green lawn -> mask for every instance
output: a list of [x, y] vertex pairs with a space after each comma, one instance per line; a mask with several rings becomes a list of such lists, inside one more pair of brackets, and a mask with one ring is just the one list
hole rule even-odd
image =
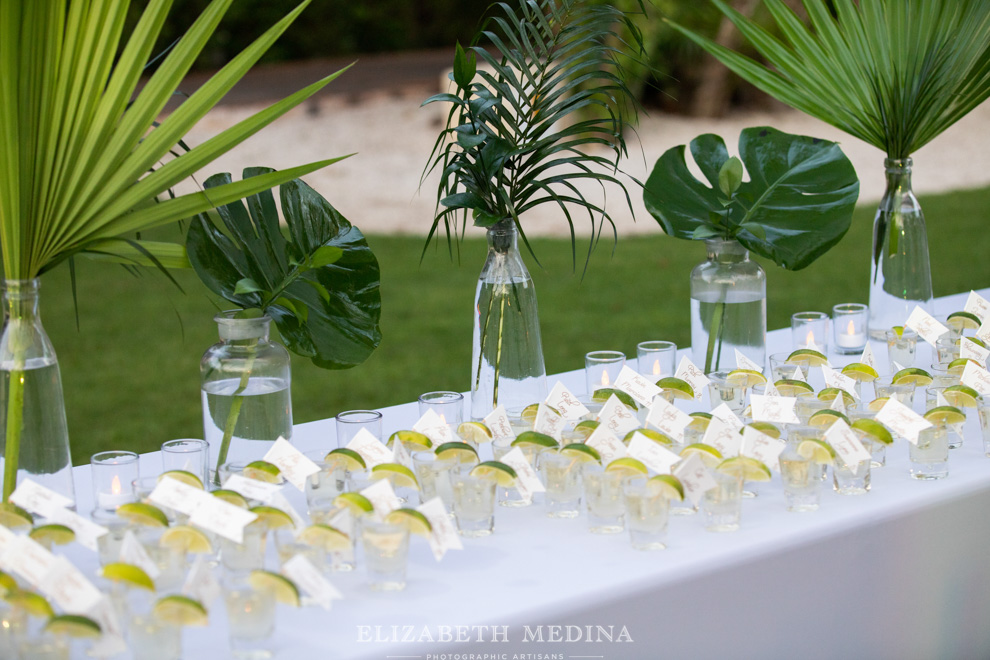
[[[215, 305], [191, 273], [178, 273], [184, 295], [155, 272], [136, 278], [117, 267], [82, 261], [78, 267], [79, 328], [77, 332], [66, 267], [43, 277], [42, 317], [60, 358], [74, 462], [85, 462], [94, 451], [116, 447], [150, 452], [169, 438], [202, 436], [197, 364], [206, 347], [216, 342]], [[484, 258], [484, 240], [470, 240], [463, 245], [460, 267], [450, 261], [445, 249], [430, 250], [421, 266], [422, 237], [371, 236], [368, 240], [382, 265], [382, 345], [365, 364], [349, 371], [323, 371], [300, 359], [293, 363], [293, 405], [297, 423], [327, 417], [345, 409], [382, 407], [415, 399], [421, 392], [438, 389], [467, 390], [470, 372], [471, 312], [475, 282]], [[541, 302], [541, 324], [547, 369], [550, 373], [579, 368], [587, 351], [608, 348], [635, 354], [635, 344], [646, 339], [669, 339], [686, 346], [690, 335], [688, 289], [689, 270], [704, 258], [702, 245], [661, 237], [620, 239], [613, 256], [610, 243], [602, 241], [585, 278], [572, 273], [568, 240], [534, 240], [544, 271], [530, 263]], [[829, 311], [834, 303], [867, 300], [873, 208], [861, 208], [845, 240], [808, 269], [791, 274], [768, 264], [768, 328], [784, 327], [793, 312], [808, 309]], [[990, 188], [922, 198], [929, 224], [935, 295], [990, 286], [986, 216], [990, 203]]]

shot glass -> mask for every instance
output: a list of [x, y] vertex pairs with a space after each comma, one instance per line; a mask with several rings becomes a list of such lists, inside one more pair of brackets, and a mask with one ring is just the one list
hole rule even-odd
[[[952, 426], [947, 425], [945, 426], [947, 433], [949, 449], [957, 449], [963, 446], [963, 435], [961, 427], [953, 425]], [[945, 387], [939, 387], [929, 386], [926, 391], [925, 395], [926, 403], [926, 410], [930, 410], [938, 406], [940, 395], [944, 395]]]
[[160, 447], [163, 471], [182, 470], [194, 474], [201, 480], [205, 487], [209, 488], [210, 449], [208, 444], [205, 440], [197, 439], [177, 439], [164, 442]]
[[829, 408], [832, 402], [819, 399], [816, 393], [810, 392], [800, 393], [796, 398], [795, 407], [795, 413], [800, 420], [802, 425], [807, 425], [812, 415], [817, 411]]
[[67, 640], [59, 638], [47, 633], [40, 632], [33, 634], [22, 637], [16, 645], [19, 653], [16, 657], [34, 660], [70, 660], [71, 647]]
[[377, 591], [396, 591], [405, 589], [409, 546], [409, 532], [405, 526], [376, 521], [368, 516], [361, 520], [361, 536], [368, 581], [370, 588]]
[[[497, 501], [499, 506], [514, 508], [530, 506], [533, 502], [532, 498], [524, 497], [517, 488], [509, 488], [497, 486]], [[502, 438], [492, 442], [493, 458], [499, 462], [508, 452], [512, 450], [511, 439]], [[524, 455], [535, 469], [537, 463], [537, 457], [540, 452], [540, 448], [534, 445], [525, 445], [520, 448]]]
[[934, 480], [948, 477], [948, 465], [949, 449], [947, 429], [943, 426], [935, 426], [922, 430], [919, 434], [917, 445], [909, 443], [910, 476], [915, 479], [924, 480]]
[[990, 457], [990, 397], [983, 396], [978, 402], [977, 409], [982, 433], [983, 443], [983, 449], [986, 456]]
[[275, 628], [276, 599], [274, 593], [267, 590], [255, 590], [244, 576], [226, 576], [221, 585], [228, 618], [229, 641], [233, 658], [245, 660], [264, 660], [273, 656], [268, 644]]
[[916, 388], [914, 384], [907, 383], [895, 384], [891, 382], [891, 376], [882, 376], [874, 381], [874, 386], [876, 398], [893, 398], [908, 407], [913, 407], [914, 396]]
[[747, 391], [744, 380], [728, 378], [730, 371], [716, 371], [708, 374], [709, 384], [710, 403], [712, 409], [724, 403], [737, 415], [741, 414], [745, 408]]
[[307, 477], [304, 489], [307, 505], [309, 511], [325, 508], [325, 503], [332, 500], [346, 489], [346, 483], [347, 471], [341, 463], [329, 463], [324, 460], [324, 452], [317, 450], [303, 453], [319, 467], [319, 471]]
[[951, 336], [947, 333], [941, 337], [936, 342], [936, 349], [937, 359], [939, 364], [946, 365], [961, 356], [960, 338]]
[[820, 504], [821, 476], [821, 467], [809, 458], [804, 457], [796, 450], [801, 440], [797, 436], [789, 440], [784, 450], [779, 457], [780, 472], [783, 485], [786, 504], [788, 511], [800, 513], [818, 510]]
[[833, 488], [839, 495], [863, 495], [869, 492], [871, 487], [871, 477], [872, 455], [871, 458], [862, 460], [852, 465], [845, 464], [841, 457], [837, 457], [832, 464]]
[[647, 341], [637, 344], [637, 367], [640, 374], [650, 379], [654, 382], [663, 377], [674, 375], [676, 368], [676, 357], [677, 347], [675, 343], [667, 341]]
[[414, 469], [420, 488], [420, 495], [423, 502], [427, 502], [435, 497], [440, 497], [448, 512], [452, 511], [453, 503], [453, 494], [451, 482], [451, 473], [459, 468], [459, 463], [454, 459], [441, 459], [436, 456], [433, 451], [420, 451], [412, 454]]
[[554, 451], [548, 451], [540, 455], [539, 462], [539, 468], [546, 490], [544, 496], [547, 517], [554, 518], [573, 518], [578, 516], [580, 512], [582, 486], [580, 477], [581, 473], [580, 469], [581, 465], [573, 455], [562, 454]]
[[147, 612], [132, 612], [127, 623], [127, 633], [129, 644], [134, 660], [180, 660], [182, 653], [182, 629], [178, 625], [162, 622], [156, 617]]
[[742, 489], [743, 483], [741, 475], [731, 475], [716, 471], [711, 472], [717, 486], [706, 491], [702, 500], [705, 529], [714, 532], [730, 532], [739, 530], [742, 506]]
[[[875, 441], [868, 433], [856, 428], [852, 428], [853, 432], [855, 433], [867, 450], [871, 452], [871, 469], [882, 467], [885, 465], [886, 453], [886, 443]], [[854, 423], [860, 419], [875, 419], [876, 413], [867, 409], [855, 409], [847, 411], [850, 421]]]
[[94, 502], [97, 508], [107, 511], [113, 511], [119, 506], [126, 503], [132, 502], [136, 499], [132, 486], [133, 481], [139, 477], [139, 458], [137, 454], [130, 451], [114, 450], [95, 453], [91, 458], [91, 470]]
[[453, 494], [453, 512], [458, 531], [461, 536], [472, 538], [487, 536], [493, 534], [496, 493], [496, 480], [489, 478], [475, 477], [465, 472], [454, 472], [450, 474]]
[[635, 550], [665, 550], [669, 512], [669, 501], [662, 491], [660, 486], [644, 477], [627, 479], [623, 486], [625, 509], [625, 522], [630, 534], [630, 543]]
[[449, 391], [434, 391], [420, 395], [418, 401], [419, 412], [420, 416], [431, 410], [438, 414], [444, 422], [455, 429], [463, 420], [463, 413], [464, 399], [461, 393]]
[[625, 363], [625, 355], [621, 351], [595, 351], [587, 353], [585, 357], [585, 371], [587, 391], [588, 396], [598, 389], [613, 386]]
[[361, 429], [365, 429], [378, 439], [382, 441], [382, 413], [372, 410], [353, 410], [339, 413], [335, 416], [337, 447], [345, 447]]
[[826, 313], [814, 311], [793, 313], [791, 318], [792, 344], [794, 349], [813, 349], [824, 354], [828, 354], [828, 328], [829, 318]]
[[281, 528], [271, 531], [274, 537], [276, 551], [280, 566], [284, 566], [288, 562], [297, 556], [303, 556], [318, 570], [322, 573], [326, 573], [328, 568], [327, 553], [322, 547], [305, 543], [297, 538], [295, 529], [287, 528]]
[[624, 529], [624, 498], [622, 488], [623, 478], [619, 472], [608, 472], [600, 464], [589, 462], [582, 465], [583, 492], [587, 510], [589, 532], [600, 534], [610, 534], [621, 533]]
[[240, 574], [246, 574], [255, 569], [262, 568], [264, 564], [266, 533], [263, 527], [257, 524], [249, 524], [243, 528], [242, 543], [237, 543], [225, 537], [217, 536], [220, 548], [220, 561], [225, 570], [231, 575]]
[[857, 303], [845, 303], [832, 306], [833, 349], [835, 353], [843, 355], [861, 354], [868, 340], [868, 305]]
[[768, 357], [771, 370], [772, 378], [774, 382], [783, 379], [794, 379], [797, 372], [800, 370], [805, 378], [809, 377], [800, 363], [788, 361], [789, 353], [782, 352], [772, 354]]
[[891, 374], [898, 370], [895, 363], [904, 368], [914, 366], [918, 337], [917, 332], [905, 327], [899, 332], [893, 329], [886, 330], [884, 335], [886, 341]]
[[946, 364], [934, 363], [929, 367], [928, 371], [932, 378], [932, 382], [929, 387], [945, 387], [961, 384], [961, 372], [955, 371], [950, 372]]

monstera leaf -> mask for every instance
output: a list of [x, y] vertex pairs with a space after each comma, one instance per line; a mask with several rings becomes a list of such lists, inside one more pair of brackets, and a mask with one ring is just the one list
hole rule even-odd
[[[294, 180], [280, 186], [280, 198], [287, 228], [283, 230], [271, 190], [247, 197], [246, 205], [239, 201], [216, 208], [225, 232], [203, 213], [195, 217], [188, 231], [186, 245], [190, 262], [202, 281], [215, 293], [245, 310], [258, 309], [272, 317], [287, 348], [323, 368], [344, 369], [362, 363], [380, 343], [380, 269], [362, 233], [341, 216], [328, 202], [302, 181]], [[207, 190], [231, 182], [229, 174], [215, 174], [204, 183]], [[245, 168], [244, 179], [270, 172], [268, 168]]]
[[[687, 167], [684, 144], [662, 154], [645, 186], [644, 199], [647, 209], [659, 222], [667, 234], [678, 238], [698, 240], [713, 237], [737, 240], [752, 252], [765, 257], [790, 270], [798, 270], [807, 266], [838, 242], [849, 228], [853, 209], [858, 198], [859, 182], [853, 166], [836, 143], [809, 137], [787, 134], [769, 127], [755, 127], [742, 130], [739, 140], [740, 159], [730, 158], [723, 139], [711, 134], [701, 135], [690, 143], [691, 155], [708, 183], [697, 180]], [[749, 176], [748, 182], [743, 180], [743, 164]]]

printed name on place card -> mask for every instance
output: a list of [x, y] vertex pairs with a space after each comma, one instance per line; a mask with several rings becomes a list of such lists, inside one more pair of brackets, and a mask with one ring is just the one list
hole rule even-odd
[[297, 555], [283, 564], [282, 572], [302, 589], [311, 600], [326, 610], [331, 610], [332, 601], [342, 599], [343, 595], [330, 582], [304, 555]]
[[979, 294], [971, 290], [963, 310], [972, 313], [985, 322], [990, 316], [990, 301], [988, 301]]
[[547, 403], [540, 403], [537, 410], [537, 414], [534, 423], [534, 430], [552, 437], [559, 441], [566, 421], [564, 417], [553, 410]]
[[394, 462], [404, 466], [411, 470], [415, 470], [413, 462], [409, 451], [403, 442], [396, 438], [392, 444]]
[[[562, 383], [562, 382], [557, 381], [552, 389], [546, 399], [546, 403], [554, 408], [568, 421], [576, 421], [587, 415], [589, 411], [571, 391]], [[508, 425], [508, 420], [506, 416], [506, 425]]]
[[67, 559], [63, 556], [56, 556], [51, 569], [44, 579], [40, 589], [63, 610], [70, 614], [84, 614], [96, 606], [102, 597], [102, 592], [77, 568]]
[[364, 428], [360, 429], [346, 446], [346, 447], [355, 451], [364, 459], [368, 470], [382, 463], [389, 463], [394, 461], [394, 455], [392, 451], [369, 431]]
[[990, 315], [983, 322], [975, 334], [976, 337], [982, 340], [986, 343], [990, 343]]
[[961, 379], [961, 383], [973, 388], [982, 395], [986, 396], [990, 395], [990, 373], [984, 368], [972, 362], [968, 362], [965, 366]]
[[484, 418], [484, 422], [492, 432], [493, 437], [493, 441], [503, 439], [513, 440], [516, 436], [512, 428], [506, 411], [503, 405], [501, 404]]
[[256, 500], [266, 504], [270, 504], [275, 494], [281, 490], [282, 485], [263, 482], [255, 479], [251, 479], [239, 474], [231, 474], [223, 485], [223, 489], [233, 490], [248, 499]]
[[156, 563], [153, 561], [148, 553], [138, 540], [133, 531], [128, 530], [125, 534], [120, 547], [119, 558], [121, 562], [132, 564], [144, 570], [152, 580], [157, 579], [161, 573]]
[[768, 380], [764, 387], [764, 396], [769, 397], [777, 397], [781, 396], [778, 390], [773, 383]]
[[856, 381], [852, 378], [828, 366], [823, 365], [822, 370], [827, 387], [832, 387], [840, 389], [848, 393], [858, 400], [859, 397], [856, 391]]
[[877, 369], [877, 361], [873, 350], [869, 342], [867, 342], [859, 361], [875, 370]]
[[960, 340], [960, 357], [966, 359], [971, 359], [981, 364], [986, 364], [988, 356], [990, 358], [990, 350], [984, 348], [968, 337], [965, 337]]
[[710, 381], [698, 367], [686, 356], [681, 359], [674, 376], [689, 383], [694, 391], [694, 397], [695, 401], [700, 400], [705, 389]]
[[894, 398], [890, 398], [876, 415], [875, 419], [886, 426], [897, 435], [906, 439], [913, 444], [917, 445], [919, 432], [934, 425]]
[[741, 419], [729, 408], [727, 404], [722, 403], [711, 411], [712, 417], [717, 418], [729, 426], [738, 431], [741, 430], [744, 425]]
[[792, 397], [770, 397], [752, 394], [750, 398], [752, 418], [756, 421], [762, 421], [785, 424], [799, 424], [800, 420], [795, 412], [796, 398]]
[[0, 560], [0, 566], [4, 566], [7, 570], [15, 572], [36, 589], [40, 588], [46, 576], [54, 566], [55, 555], [26, 535], [16, 537], [8, 542]]
[[243, 543], [243, 528], [257, 519], [257, 515], [214, 496], [207, 496], [200, 500], [200, 505], [190, 514], [189, 523], [222, 536], [236, 543]]
[[713, 416], [705, 432], [702, 442], [710, 445], [719, 450], [723, 458], [728, 458], [738, 455], [741, 444], [742, 438], [738, 430], [720, 418]]
[[927, 312], [919, 306], [915, 306], [908, 318], [905, 326], [917, 332], [925, 341], [933, 346], [937, 343], [938, 338], [949, 331], [947, 327], [942, 324]]
[[388, 479], [381, 479], [359, 492], [363, 495], [371, 502], [377, 515], [383, 518], [396, 509], [400, 507], [402, 503], [400, 498], [396, 495], [392, 486]]
[[738, 348], [734, 348], [735, 353], [736, 365], [738, 369], [744, 369], [758, 372], [759, 373], [763, 373], [763, 366], [756, 363], [745, 355]]
[[73, 506], [74, 502], [70, 499], [43, 486], [29, 479], [24, 479], [17, 486], [9, 498], [11, 502], [32, 513], [45, 517], [53, 510], [59, 508], [68, 508]]
[[319, 472], [320, 468], [312, 461], [285, 439], [280, 436], [265, 455], [264, 460], [277, 466], [285, 478], [301, 492], [305, 489], [306, 479], [311, 475]]
[[610, 431], [618, 436], [623, 436], [630, 431], [639, 427], [639, 423], [635, 414], [628, 408], [621, 401], [615, 394], [611, 394], [599, 414], [600, 424], [605, 426]]
[[606, 465], [617, 458], [623, 457], [627, 455], [627, 449], [623, 442], [604, 426], [600, 424], [586, 440], [586, 444], [596, 450], [600, 455], [602, 460], [602, 464]]
[[158, 481], [154, 489], [149, 496], [149, 500], [154, 504], [161, 507], [169, 508], [190, 516], [206, 498], [216, 499], [204, 491], [167, 476]]
[[51, 511], [46, 517], [48, 521], [64, 525], [72, 529], [76, 535], [76, 541], [91, 551], [98, 552], [98, 538], [108, 533], [108, 529], [70, 510], [58, 508]]
[[841, 392], [835, 396], [833, 401], [830, 405], [830, 409], [837, 411], [843, 414], [847, 414], [847, 409], [843, 398]]
[[206, 555], [197, 554], [184, 582], [181, 590], [182, 594], [200, 601], [203, 605], [209, 608], [211, 604], [221, 596], [222, 589], [220, 584], [206, 559]]
[[535, 471], [533, 467], [528, 461], [519, 447], [516, 447], [503, 456], [502, 461], [514, 469], [517, 474], [517, 487], [521, 495], [524, 500], [531, 500], [534, 493], [541, 492], [545, 492], [545, 488]]
[[432, 529], [429, 539], [430, 547], [436, 561], [440, 562], [448, 550], [463, 550], [463, 546], [456, 528], [451, 519], [440, 497], [434, 497], [416, 508], [431, 522]]
[[853, 430], [841, 419], [837, 419], [824, 434], [824, 438], [835, 451], [838, 456], [847, 467], [853, 468], [861, 462], [870, 459], [871, 455]]
[[697, 506], [705, 491], [715, 488], [717, 484], [698, 454], [692, 454], [674, 469], [674, 474], [681, 482], [684, 488], [686, 497], [690, 500], [693, 505]]
[[640, 404], [647, 407], [662, 391], [655, 383], [644, 377], [636, 372], [627, 365], [624, 365], [616, 380], [615, 387], [618, 389], [627, 393]]
[[692, 417], [661, 397], [656, 397], [648, 413], [646, 422], [676, 441], [681, 441], [684, 436], [684, 430], [692, 421]]
[[423, 434], [430, 438], [436, 444], [443, 444], [454, 440], [454, 435], [452, 430], [445, 418], [432, 409], [428, 409], [413, 426], [413, 430]]
[[761, 432], [751, 426], [745, 426], [743, 432], [740, 455], [756, 459], [762, 462], [774, 471], [779, 471], [779, 456], [787, 445], [784, 441]]
[[659, 474], [668, 474], [673, 466], [681, 460], [679, 455], [669, 450], [637, 431], [633, 436], [628, 447], [628, 454], [639, 460], [651, 470]]

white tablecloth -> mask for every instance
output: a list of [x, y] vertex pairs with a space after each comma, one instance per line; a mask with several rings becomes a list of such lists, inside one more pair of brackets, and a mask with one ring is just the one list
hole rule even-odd
[[[843, 497], [826, 488], [818, 512], [799, 514], [786, 512], [779, 479], [761, 486], [758, 498], [744, 501], [741, 530], [726, 534], [704, 532], [699, 516], [672, 517], [666, 551], [641, 553], [630, 548], [627, 535], [598, 536], [587, 532], [585, 519], [549, 520], [540, 506], [521, 509], [498, 508], [494, 536], [464, 540], [465, 551], [453, 551], [437, 564], [423, 539], [413, 539], [406, 591], [374, 594], [365, 587], [363, 571], [333, 575], [332, 581], [347, 597], [331, 610], [280, 608], [273, 648], [277, 658], [413, 658], [428, 659], [598, 658], [610, 660], [676, 658], [990, 658], [990, 458], [984, 456], [975, 414], [966, 423], [964, 447], [950, 452], [950, 478], [929, 483], [908, 477], [907, 447], [902, 442], [888, 450], [887, 466], [874, 471], [872, 492], [862, 497]], [[212, 603], [210, 628], [185, 631], [185, 659], [227, 657], [226, 624], [222, 603]], [[333, 420], [297, 425], [293, 442], [302, 449], [335, 447]], [[410, 427], [418, 415], [414, 403], [383, 410], [385, 432]], [[90, 488], [88, 465], [75, 469], [81, 511]], [[963, 308], [965, 294], [937, 300], [936, 314]], [[789, 330], [771, 332], [767, 344], [786, 350], [790, 345]], [[584, 392], [583, 371], [558, 376], [576, 392]], [[156, 472], [158, 456], [146, 455], [144, 475]], [[885, 348], [877, 345], [878, 358], [885, 359]], [[95, 568], [94, 556], [81, 559]]]

